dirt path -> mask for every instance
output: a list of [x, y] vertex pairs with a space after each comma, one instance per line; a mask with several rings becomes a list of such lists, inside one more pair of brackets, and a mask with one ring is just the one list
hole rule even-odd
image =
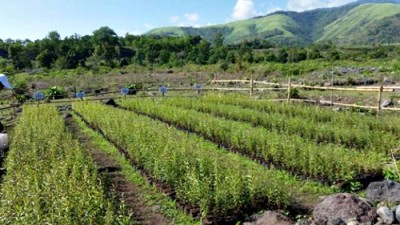
[[73, 135], [90, 154], [93, 160], [97, 164], [100, 173], [106, 177], [111, 184], [115, 191], [115, 193], [120, 201], [123, 201], [126, 206], [133, 214], [133, 219], [137, 224], [144, 225], [159, 225], [170, 224], [171, 222], [155, 209], [160, 208], [155, 206], [153, 207], [146, 205], [145, 201], [140, 197], [141, 189], [127, 180], [120, 171], [121, 169], [118, 165], [109, 155], [94, 147], [92, 140], [83, 133], [76, 121], [71, 117], [66, 118], [66, 119], [66, 124], [68, 129]]

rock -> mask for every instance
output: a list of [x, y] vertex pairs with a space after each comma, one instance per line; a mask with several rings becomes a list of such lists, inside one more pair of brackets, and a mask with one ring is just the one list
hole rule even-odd
[[0, 133], [0, 157], [3, 157], [5, 152], [8, 150], [9, 146], [8, 134]]
[[305, 220], [303, 220], [296, 222], [296, 224], [294, 225], [310, 225], [310, 222], [309, 222]]
[[375, 211], [366, 203], [354, 195], [345, 193], [346, 194], [338, 194], [327, 197], [324, 201], [316, 206], [313, 212], [313, 216], [315, 224], [318, 225], [335, 224], [336, 221], [341, 220], [345, 225], [344, 221], [348, 221], [354, 218], [358, 218], [358, 222], [364, 223], [365, 222], [372, 221], [375, 217]]
[[263, 214], [257, 217], [255, 221], [256, 222], [251, 222], [245, 224], [249, 225], [293, 225], [294, 223], [292, 220], [285, 216], [277, 212], [272, 211], [268, 211]]
[[67, 112], [63, 114], [63, 119], [67, 119], [72, 117], [73, 116], [69, 113]]
[[359, 225], [374, 225], [374, 223], [370, 221], [371, 222], [359, 223]]
[[394, 216], [392, 211], [387, 207], [380, 207], [379, 209], [378, 207], [377, 213], [380, 217], [381, 218], [382, 218], [384, 223], [387, 224], [393, 224], [394, 220]]
[[59, 105], [57, 106], [57, 110], [62, 113], [62, 112], [66, 112], [67, 111], [72, 110], [72, 105], [70, 104], [66, 104], [68, 105]]
[[333, 219], [330, 223], [329, 221], [328, 225], [346, 225], [346, 223], [342, 220], [338, 218], [337, 218], [335, 219]]
[[395, 217], [398, 223], [400, 223], [400, 206], [397, 206], [396, 210], [395, 211]]
[[342, 220], [340, 218], [336, 218], [334, 219], [329, 223], [327, 224], [332, 225], [346, 225], [346, 223]]
[[384, 101], [381, 105], [382, 108], [385, 108], [393, 105], [393, 100], [392, 99], [388, 99]]
[[377, 223], [374, 225], [384, 225], [384, 222], [382, 218], [378, 217], [377, 219]]
[[360, 224], [356, 221], [352, 220], [352, 221], [346, 223], [346, 225], [358, 225]]
[[384, 86], [385, 85], [389, 85], [394, 84], [396, 83], [394, 82], [390, 79], [391, 78], [385, 77], [383, 81]]
[[318, 102], [323, 106], [330, 106], [333, 104], [331, 103], [333, 102], [326, 100], [323, 99]]
[[115, 107], [118, 107], [118, 104], [113, 100], [115, 99], [110, 98], [112, 99], [109, 99], [102, 102], [106, 105], [107, 105]]
[[391, 203], [399, 204], [400, 202], [400, 184], [396, 182], [389, 180], [384, 180], [386, 181], [378, 182], [374, 182], [370, 184], [367, 188], [366, 192], [367, 194], [367, 198], [373, 202], [381, 202], [385, 201]]

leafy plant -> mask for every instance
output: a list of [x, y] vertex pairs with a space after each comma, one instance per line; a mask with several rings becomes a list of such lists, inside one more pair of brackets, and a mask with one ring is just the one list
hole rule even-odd
[[292, 196], [300, 196], [306, 192], [316, 198], [316, 193], [330, 193], [331, 189], [325, 189], [312, 182], [302, 182], [282, 171], [266, 168], [241, 156], [219, 149], [217, 145], [204, 140], [200, 137], [180, 131], [164, 123], [159, 122], [147, 117], [98, 104], [88, 104], [84, 102], [74, 104], [73, 108], [79, 112], [91, 125], [101, 130], [106, 136], [120, 147], [126, 149], [135, 164], [145, 170], [155, 179], [171, 186], [176, 193], [176, 197], [187, 204], [200, 207], [202, 213], [204, 217], [211, 214], [216, 215], [227, 215], [241, 209], [260, 207], [259, 202], [263, 207], [286, 208], [292, 201]]
[[67, 92], [63, 89], [60, 88], [56, 86], [54, 86], [50, 88], [47, 88], [45, 91], [44, 90], [46, 99], [52, 100], [53, 99], [60, 99], [68, 97], [68, 96]]

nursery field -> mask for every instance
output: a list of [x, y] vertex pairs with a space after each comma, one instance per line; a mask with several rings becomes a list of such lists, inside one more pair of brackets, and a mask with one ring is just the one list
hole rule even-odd
[[60, 113], [51, 105], [38, 105], [25, 106], [12, 135], [11, 145], [5, 164], [7, 172], [2, 181], [0, 192], [0, 224], [201, 224], [237, 224], [249, 220], [250, 216], [266, 210], [279, 210], [293, 217], [308, 214], [321, 197], [337, 192], [356, 192], [372, 181], [388, 178], [397, 179], [392, 165], [398, 158], [396, 150], [399, 146], [400, 120], [397, 116], [376, 116], [347, 111], [337, 112], [329, 108], [299, 104], [274, 103], [233, 96], [206, 95], [194, 98], [140, 98], [119, 100], [116, 107], [96, 102], [74, 102], [67, 115]]

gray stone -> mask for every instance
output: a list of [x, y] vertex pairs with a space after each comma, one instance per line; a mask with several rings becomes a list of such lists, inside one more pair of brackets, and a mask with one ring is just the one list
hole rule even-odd
[[398, 223], [400, 223], [400, 206], [397, 206], [396, 210], [395, 211], [395, 217]]
[[379, 209], [378, 207], [377, 213], [380, 217], [381, 218], [382, 218], [384, 223], [387, 224], [393, 224], [394, 220], [394, 216], [392, 211], [387, 207], [380, 207]]
[[252, 225], [293, 225], [294, 223], [292, 220], [285, 216], [277, 212], [272, 211], [268, 211], [263, 214], [259, 216], [257, 216], [256, 220], [253, 222], [249, 222], [245, 224]]
[[375, 212], [370, 205], [361, 200], [357, 196], [350, 194], [346, 193], [344, 194], [338, 194], [327, 197], [324, 201], [316, 206], [313, 212], [314, 221], [316, 225], [322, 225], [331, 224], [336, 221], [341, 220], [345, 225], [344, 221], [348, 221], [354, 218], [358, 218], [358, 222], [364, 223], [363, 222], [373, 221], [376, 216]]
[[358, 222], [353, 220], [354, 221], [347, 222], [346, 225], [359, 225], [359, 223]]
[[336, 218], [334, 219], [329, 222], [328, 221], [328, 225], [346, 225], [346, 223], [342, 220], [340, 218]]
[[359, 223], [359, 225], [373, 225], [374, 223], [370, 221], [369, 222]]
[[382, 218], [378, 217], [377, 219], [377, 223], [374, 225], [384, 225], [384, 222]]
[[72, 117], [73, 116], [69, 113], [67, 112], [63, 114], [63, 119], [67, 119]]
[[373, 202], [383, 202], [383, 201], [391, 203], [399, 204], [400, 202], [400, 184], [396, 182], [389, 180], [384, 180], [386, 181], [378, 182], [374, 182], [368, 185], [367, 190], [366, 189], [367, 197], [368, 199]]
[[310, 225], [310, 222], [305, 220], [303, 220], [296, 222], [296, 224], [294, 225]]
[[392, 99], [388, 99], [384, 101], [381, 105], [382, 108], [385, 108], [393, 105], [393, 100]]
[[3, 152], [7, 150], [9, 146], [8, 134], [2, 133], [0, 133], [0, 152]]
[[385, 77], [383, 81], [384, 86], [385, 85], [389, 85], [394, 84], [396, 83], [394, 82], [390, 79], [391, 78]]

